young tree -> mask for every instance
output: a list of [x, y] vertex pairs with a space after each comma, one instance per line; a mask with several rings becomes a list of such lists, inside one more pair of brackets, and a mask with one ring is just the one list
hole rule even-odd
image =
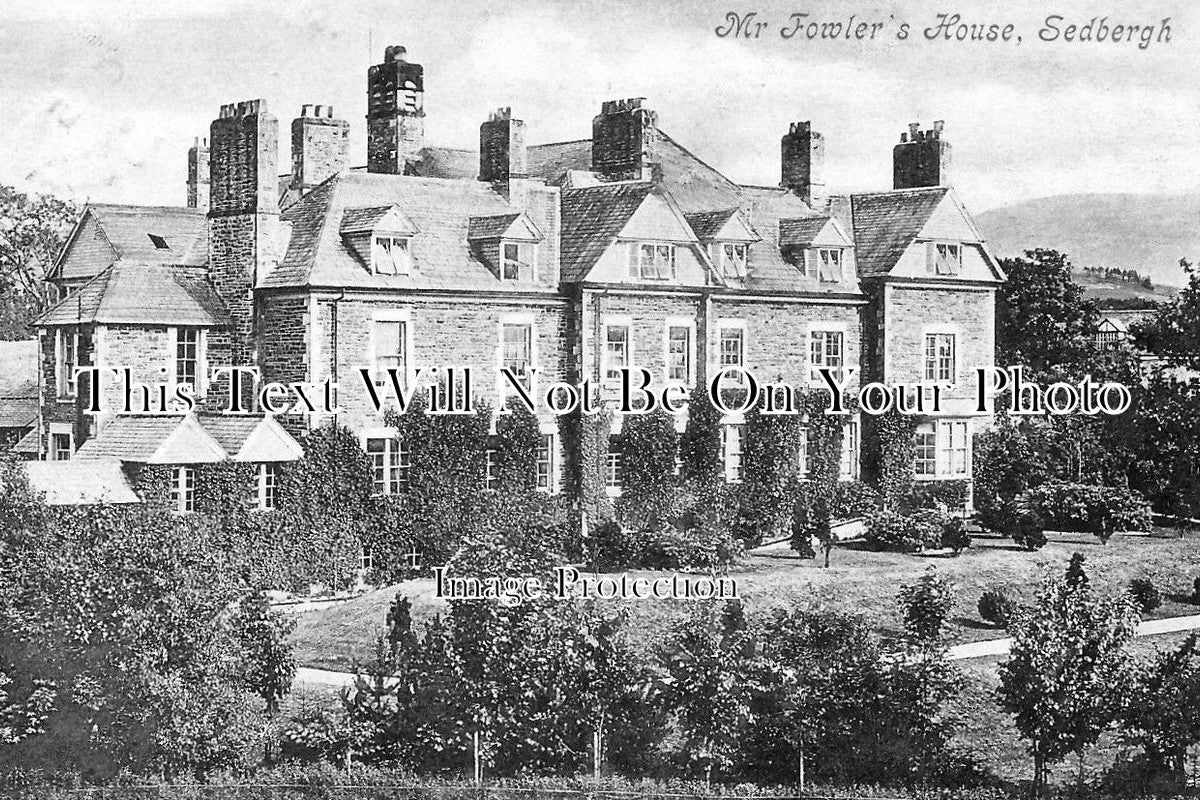
[[1193, 633], [1176, 651], [1159, 652], [1152, 661], [1137, 668], [1122, 695], [1124, 701], [1120, 717], [1123, 739], [1127, 742], [1142, 747], [1152, 767], [1165, 771], [1178, 788], [1182, 788], [1185, 778], [1187, 748], [1200, 742], [1200, 662], [1197, 658], [1197, 636]]
[[906, 630], [917, 642], [928, 643], [939, 640], [954, 603], [954, 593], [952, 583], [937, 574], [936, 568], [930, 567], [915, 584], [902, 585], [897, 599]]
[[1012, 714], [1021, 737], [1027, 740], [1034, 764], [1034, 788], [1038, 793], [1045, 785], [1049, 767], [1073, 753], [1081, 755], [1112, 722], [1117, 711], [1113, 685], [1118, 685], [1129, 658], [1125, 646], [1134, 634], [1139, 615], [1126, 594], [1105, 600], [1096, 596], [1084, 570], [1084, 557], [1076, 552], [1063, 577], [1046, 576], [1034, 607], [1020, 612], [1008, 623], [1013, 639], [1010, 658], [1000, 666], [1000, 697], [1003, 708]]
[[295, 626], [295, 620], [272, 609], [265, 593], [260, 590], [247, 595], [240, 600], [232, 621], [234, 630], [242, 645], [246, 667], [245, 680], [250, 689], [263, 699], [269, 714], [275, 715], [278, 711], [280, 702], [290, 692], [296, 669], [292, 645], [288, 638]]
[[729, 773], [735, 765], [750, 716], [750, 694], [747, 676], [753, 655], [753, 643], [740, 604], [729, 602], [723, 607], [706, 605], [677, 631], [668, 652], [666, 668], [671, 677], [672, 705], [678, 717], [683, 739], [683, 757], [710, 780], [713, 774]]

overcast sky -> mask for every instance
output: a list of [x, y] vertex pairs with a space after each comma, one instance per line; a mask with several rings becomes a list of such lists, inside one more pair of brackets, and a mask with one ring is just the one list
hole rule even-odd
[[[427, 142], [473, 148], [488, 109], [507, 104], [527, 122], [530, 142], [585, 138], [602, 100], [645, 95], [667, 133], [739, 182], [778, 183], [778, 140], [790, 121], [810, 119], [828, 138], [827, 181], [834, 190], [890, 189], [890, 150], [909, 121], [943, 119], [955, 152], [954, 184], [976, 212], [1038, 196], [1079, 192], [1192, 193], [1200, 171], [1200, 4], [1161, 0], [1110, 16], [1125, 3], [1069, 0], [1047, 5], [988, 2], [878, 4], [862, 0], [817, 3], [633, 0], [482, 2], [211, 0], [0, 0], [0, 182], [85, 200], [155, 204], [183, 204], [187, 146], [203, 135], [222, 103], [262, 96], [281, 123], [280, 165], [288, 164], [287, 128], [302, 103], [329, 103], [352, 124], [352, 162], [365, 163], [365, 71], [390, 43], [404, 44], [426, 71]], [[1171, 44], [1045, 44], [1037, 36], [1048, 13], [1080, 24], [1106, 12], [1114, 22], [1153, 25], [1170, 16]], [[974, 22], [1014, 23], [1022, 44], [926, 43], [920, 31], [955, 5]], [[874, 42], [783, 40], [779, 33], [795, 10], [823, 21], [868, 20], [887, 24]], [[759, 40], [721, 39], [714, 32], [729, 11], [751, 11], [769, 24]], [[901, 21], [913, 25], [908, 42], [894, 38]]]

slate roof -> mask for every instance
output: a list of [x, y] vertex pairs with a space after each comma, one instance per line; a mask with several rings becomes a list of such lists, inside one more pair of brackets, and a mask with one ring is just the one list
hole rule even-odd
[[39, 437], [37, 429], [31, 429], [12, 448], [13, 452], [24, 454], [30, 454], [35, 455], [38, 453]]
[[822, 219], [822, 223], [828, 217], [816, 213], [796, 194], [786, 189], [771, 187], [742, 186], [741, 190], [745, 199], [747, 220], [763, 238], [761, 242], [749, 248], [747, 289], [782, 293], [788, 291], [859, 294], [856, 282], [834, 285], [820, 283], [812, 278], [805, 277], [801, 269], [785, 259], [779, 243], [780, 220]]
[[852, 195], [855, 249], [859, 275], [865, 277], [885, 275], [889, 273], [929, 220], [935, 210], [949, 191], [948, 187], [939, 186], [877, 193]]
[[562, 191], [560, 267], [561, 281], [574, 282], [582, 280], [599, 259], [654, 188], [650, 182], [623, 182]]
[[[664, 184], [685, 214], [731, 208], [741, 205], [739, 187], [660, 130], [658, 154], [661, 164]], [[531, 146], [527, 150], [529, 174], [544, 177], [549, 183], [558, 183], [568, 170], [591, 170], [591, 139], [575, 141]]]
[[[125, 261], [146, 264], [166, 264], [202, 266], [207, 262], [207, 228], [205, 212], [200, 209], [176, 207], [103, 204], [88, 204], [58, 262], [52, 267], [48, 276], [68, 279], [89, 278], [98, 274], [115, 261]], [[151, 238], [151, 234], [161, 237], [167, 248], [160, 248]]]
[[779, 220], [779, 241], [786, 245], [802, 246], [811, 243], [829, 221], [830, 217], [826, 214], [811, 217]]
[[122, 262], [113, 265], [45, 312], [34, 324], [46, 326], [88, 323], [106, 323], [212, 326], [228, 325], [229, 317], [224, 305], [211, 285], [204, 268]]
[[0, 397], [0, 428], [23, 428], [31, 426], [35, 423], [37, 417], [38, 403], [38, 394], [37, 383], [28, 382], [23, 384], [4, 396]]
[[45, 502], [50, 505], [124, 504], [141, 502], [122, 469], [121, 463], [115, 459], [98, 459], [80, 462], [74, 460], [58, 461], [32, 461], [25, 464], [26, 473], [33, 489], [44, 493]]
[[479, 240], [496, 239], [503, 235], [513, 223], [522, 215], [518, 212], [505, 214], [470, 218], [468, 230], [468, 239]]
[[126, 462], [145, 463], [156, 453], [168, 436], [176, 430], [183, 417], [154, 415], [150, 416], [118, 416], [102, 429], [99, 435], [88, 440], [76, 451], [76, 458], [82, 460], [113, 458]]
[[[330, 179], [283, 213], [282, 218], [293, 226], [288, 248], [279, 266], [260, 282], [261, 288], [305, 286], [416, 289], [499, 289], [501, 281], [472, 251], [468, 238], [471, 217], [506, 216], [516, 210], [487, 183], [471, 180], [444, 180], [346, 171]], [[352, 250], [339, 231], [343, 215], [347, 210], [384, 206], [396, 206], [422, 233], [411, 242], [414, 270], [410, 275], [374, 275]]]
[[[78, 449], [75, 458], [86, 461], [108, 458], [134, 463], [189, 463], [199, 458], [175, 454], [200, 452], [206, 462], [237, 458], [254, 432], [264, 423], [264, 416], [248, 415], [203, 414], [192, 417], [180, 415], [119, 415]], [[276, 423], [268, 423], [293, 452], [282, 460], [292, 460], [302, 452], [299, 445]], [[271, 456], [254, 458], [255, 453], [247, 453], [241, 460], [281, 460], [277, 451], [273, 449]], [[177, 431], [187, 435], [170, 439]]]
[[728, 221], [739, 211], [736, 207], [723, 210], [685, 214], [687, 221], [699, 240], [707, 240], [715, 236]]

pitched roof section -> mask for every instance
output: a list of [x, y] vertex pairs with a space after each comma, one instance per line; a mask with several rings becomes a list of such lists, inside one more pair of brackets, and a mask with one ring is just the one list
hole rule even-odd
[[[472, 180], [447, 180], [346, 171], [324, 183], [282, 214], [284, 221], [292, 223], [292, 234], [281, 264], [261, 281], [261, 288], [305, 286], [413, 289], [496, 289], [500, 283], [494, 274], [472, 251], [468, 238], [471, 218], [509, 215], [516, 211], [490, 184]], [[374, 275], [355, 254], [338, 232], [346, 210], [394, 205], [421, 233], [413, 238], [411, 246], [414, 268], [408, 275]]]
[[779, 221], [779, 241], [782, 246], [802, 246], [811, 243], [829, 222], [830, 217], [826, 215], [805, 218], [791, 219], [783, 219]]
[[75, 460], [57, 461], [32, 461], [24, 464], [31, 488], [44, 494], [45, 501], [49, 506], [141, 503], [117, 459], [97, 459], [81, 462]]
[[198, 417], [201, 426], [213, 436], [234, 462], [270, 462], [295, 461], [303, 456], [303, 449], [272, 416], [212, 415]]
[[110, 458], [133, 463], [172, 464], [213, 463], [229, 460], [244, 462], [293, 461], [304, 455], [301, 446], [272, 418], [265, 416], [218, 415], [154, 416], [122, 415], [115, 418], [76, 452], [76, 459], [87, 461]]
[[117, 262], [72, 294], [53, 306], [34, 323], [43, 326], [95, 323], [157, 324], [164, 325], [221, 326], [229, 324], [229, 315], [202, 268]]
[[200, 209], [174, 207], [88, 204], [58, 260], [48, 273], [48, 277], [67, 279], [89, 278], [97, 275], [117, 260], [145, 264], [203, 266], [207, 260], [207, 233], [206, 214]]
[[544, 238], [535, 225], [522, 213], [510, 213], [510, 214], [476, 217], [472, 217], [469, 222], [468, 239], [474, 241], [483, 241], [503, 238], [517, 241], [538, 242]]
[[36, 384], [26, 384], [18, 389], [10, 396], [0, 397], [0, 428], [23, 428], [32, 426], [36, 422], [38, 409], [38, 396]]
[[370, 232], [378, 230], [398, 234], [416, 234], [418, 230], [414, 223], [393, 205], [362, 208], [347, 208], [343, 213], [340, 230], [344, 234]]
[[[683, 211], [688, 214], [737, 207], [741, 202], [738, 186], [660, 130], [658, 154], [662, 169], [663, 182]], [[558, 183], [569, 170], [591, 170], [591, 139], [532, 146], [528, 148], [529, 174], [544, 177], [549, 183]]]
[[853, 195], [851, 199], [853, 210], [854, 235], [859, 276], [866, 277], [886, 275], [895, 267], [900, 258], [916, 238], [950, 190], [948, 186]]
[[582, 281], [654, 188], [650, 182], [624, 182], [562, 191], [561, 274], [563, 282]]

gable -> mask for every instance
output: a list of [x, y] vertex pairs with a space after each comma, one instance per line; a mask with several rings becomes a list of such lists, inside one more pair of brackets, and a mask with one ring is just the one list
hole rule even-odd
[[982, 238], [964, 209], [957, 203], [952, 193], [947, 193], [932, 211], [924, 225], [917, 234], [918, 239], [946, 240], [968, 242], [979, 242]]
[[661, 194], [652, 193], [647, 195], [618, 233], [619, 239], [630, 240], [661, 241], [683, 243], [692, 243], [698, 241], [686, 222]]
[[96, 216], [88, 209], [78, 222], [59, 258], [47, 277], [69, 281], [92, 278], [104, 271], [118, 258], [117, 252], [106, 238]]

